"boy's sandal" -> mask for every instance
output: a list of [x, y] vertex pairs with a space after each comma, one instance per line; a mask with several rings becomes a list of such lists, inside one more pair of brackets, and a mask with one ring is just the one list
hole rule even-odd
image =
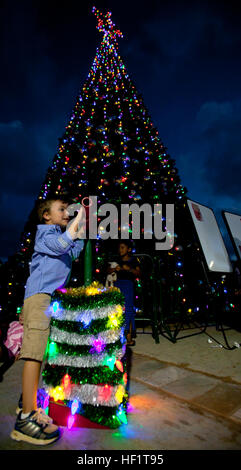
[[60, 436], [60, 431], [57, 426], [52, 424], [52, 419], [46, 415], [44, 411], [41, 408], [37, 410], [33, 410], [27, 418], [21, 420], [21, 412], [18, 416], [16, 421], [14, 430], [10, 434], [11, 438], [17, 441], [23, 441], [28, 442], [32, 444], [39, 445], [46, 445], [55, 442]]

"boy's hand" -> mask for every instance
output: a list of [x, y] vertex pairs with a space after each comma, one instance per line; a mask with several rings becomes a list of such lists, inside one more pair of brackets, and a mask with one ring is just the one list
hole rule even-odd
[[85, 211], [83, 207], [81, 207], [76, 217], [71, 221], [69, 226], [67, 226], [67, 230], [68, 232], [71, 236], [74, 241], [76, 238], [80, 238], [82, 237], [84, 233], [85, 223]]
[[125, 264], [123, 264], [123, 269], [129, 271], [131, 270], [129, 269], [131, 269], [129, 265]]
[[85, 233], [85, 228], [83, 224], [82, 227], [78, 231], [76, 235], [76, 239], [82, 239], [86, 232]]

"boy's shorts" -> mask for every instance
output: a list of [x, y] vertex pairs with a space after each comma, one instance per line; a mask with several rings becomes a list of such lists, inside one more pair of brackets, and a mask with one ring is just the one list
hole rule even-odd
[[25, 299], [22, 311], [24, 318], [24, 330], [22, 346], [19, 359], [30, 359], [40, 361], [42, 362], [47, 344], [50, 328], [50, 318], [45, 313], [49, 306], [51, 301], [51, 294], [39, 293], [31, 296]]

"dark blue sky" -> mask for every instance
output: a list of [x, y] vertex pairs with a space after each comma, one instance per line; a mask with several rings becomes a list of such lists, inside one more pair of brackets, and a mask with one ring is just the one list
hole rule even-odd
[[241, 213], [241, 7], [230, 1], [150, 1], [142, 3], [136, 0], [108, 1], [69, 1], [63, 3], [52, 1], [1, 1], [0, 22], [0, 56], [1, 60], [0, 89], [0, 169], [1, 181], [0, 204], [2, 224], [0, 234], [0, 257], [3, 261], [17, 250], [20, 236], [46, 173], [57, 150], [58, 140], [63, 134], [78, 94], [87, 76], [102, 37], [96, 28], [96, 20], [91, 11], [93, 5], [111, 9], [113, 20], [123, 33], [124, 38], [119, 40], [119, 49], [131, 78], [142, 95], [147, 108], [171, 157], [175, 159], [182, 185], [188, 188], [188, 197], [213, 208], [229, 250], [231, 245], [221, 216], [222, 209]]

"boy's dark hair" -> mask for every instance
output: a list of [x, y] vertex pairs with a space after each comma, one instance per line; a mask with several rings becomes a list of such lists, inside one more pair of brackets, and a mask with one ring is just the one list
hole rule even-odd
[[125, 244], [129, 249], [130, 247], [132, 251], [133, 246], [133, 244], [132, 240], [128, 239], [120, 239], [118, 243], [118, 247], [120, 244]]
[[66, 195], [52, 195], [43, 200], [38, 200], [36, 204], [36, 212], [39, 225], [40, 224], [44, 224], [45, 220], [43, 216], [46, 211], [50, 212], [51, 207], [52, 203], [59, 200], [65, 203], [70, 204], [71, 202], [68, 196]]

